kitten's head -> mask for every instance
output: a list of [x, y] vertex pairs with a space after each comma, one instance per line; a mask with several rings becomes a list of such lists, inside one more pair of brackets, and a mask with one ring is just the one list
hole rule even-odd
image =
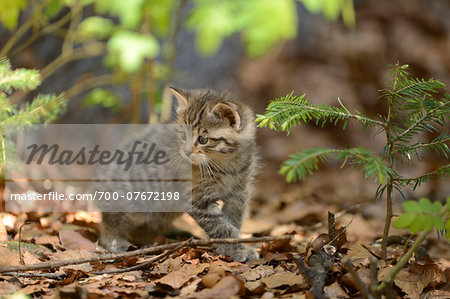
[[208, 163], [213, 169], [215, 163], [218, 168], [236, 168], [235, 161], [237, 156], [242, 155], [243, 151], [251, 150], [254, 144], [255, 132], [254, 118], [252, 110], [244, 103], [231, 95], [210, 90], [198, 90], [188, 91], [171, 88], [172, 93], [174, 94], [178, 102], [177, 113], [177, 122], [180, 124], [188, 124], [192, 126], [192, 132], [186, 132], [181, 135], [183, 147], [180, 151], [182, 155], [192, 161], [192, 163], [198, 165]]

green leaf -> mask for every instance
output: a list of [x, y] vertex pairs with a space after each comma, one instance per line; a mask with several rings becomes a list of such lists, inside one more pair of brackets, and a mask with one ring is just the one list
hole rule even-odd
[[419, 203], [413, 200], [408, 200], [404, 202], [403, 201], [402, 207], [403, 205], [403, 210], [408, 213], [421, 213], [422, 211], [421, 207], [420, 207]]
[[440, 213], [442, 209], [442, 205], [441, 202], [437, 201], [434, 201], [432, 204], [432, 210], [433, 212], [438, 214]]
[[140, 34], [128, 31], [121, 31], [114, 34], [109, 41], [107, 46], [109, 54], [117, 55], [120, 67], [126, 72], [130, 73], [135, 72], [139, 69], [145, 58], [155, 58], [159, 52], [159, 44], [153, 36]]
[[122, 103], [120, 99], [116, 94], [111, 91], [105, 89], [97, 88], [90, 92], [82, 102], [82, 107], [91, 107], [102, 106], [109, 109], [115, 113], [119, 112], [123, 107]]
[[396, 218], [393, 224], [395, 228], [397, 228], [401, 229], [409, 227], [414, 220], [416, 219], [417, 215], [412, 213], [406, 213], [401, 215], [397, 218]]
[[438, 215], [439, 216], [434, 216], [433, 219], [433, 224], [436, 229], [440, 231], [441, 230], [444, 228], [444, 221], [442, 217]]
[[431, 213], [433, 210], [433, 206], [430, 200], [426, 198], [420, 198], [419, 203], [419, 205], [423, 213], [424, 212]]
[[179, 1], [171, 0], [150, 0], [146, 2], [144, 11], [150, 13], [151, 17], [152, 24], [155, 32], [158, 36], [167, 37], [170, 32], [171, 24], [174, 13], [175, 5], [179, 5]]
[[422, 214], [419, 214], [411, 224], [410, 223], [409, 229], [411, 233], [416, 233], [422, 229], [424, 225], [426, 217]]
[[24, 10], [27, 6], [28, 0], [2, 0], [0, 3], [0, 21], [8, 30], [13, 30], [17, 27], [19, 15], [21, 10]]
[[122, 26], [128, 29], [132, 29], [137, 27], [140, 23], [142, 18], [143, 6], [146, 0], [129, 0], [125, 1], [121, 0], [95, 0], [95, 8], [97, 12], [102, 13], [106, 13], [108, 12], [119, 17], [121, 22]]
[[450, 196], [446, 198], [446, 200], [447, 212], [450, 212]]
[[111, 35], [112, 31], [114, 27], [112, 20], [97, 16], [93, 16], [85, 19], [79, 26], [79, 31], [82, 36], [89, 37], [93, 36], [99, 39], [104, 39]]
[[425, 218], [423, 228], [424, 231], [426, 232], [430, 231], [433, 227], [434, 221], [433, 216], [430, 215], [426, 215]]

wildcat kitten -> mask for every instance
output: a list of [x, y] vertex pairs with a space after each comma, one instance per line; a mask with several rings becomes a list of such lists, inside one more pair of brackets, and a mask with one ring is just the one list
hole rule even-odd
[[[255, 139], [254, 113], [249, 106], [232, 95], [209, 90], [182, 91], [178, 89], [170, 88], [178, 101], [177, 114], [177, 124], [192, 124], [192, 134], [183, 135], [184, 140], [188, 136], [192, 136], [192, 148], [186, 149], [183, 143], [180, 149], [180, 154], [192, 163], [192, 209], [190, 214], [210, 238], [237, 238], [242, 222], [244, 213], [251, 197], [252, 189], [252, 182], [257, 166], [257, 159]], [[169, 227], [172, 221], [181, 214], [164, 212], [153, 213], [103, 213], [103, 221], [101, 229], [100, 243], [103, 247], [115, 251], [124, 251], [132, 244], [144, 245], [151, 243], [154, 237], [160, 234]], [[250, 261], [259, 257], [258, 253], [253, 249], [242, 244], [219, 244], [216, 249], [217, 253], [229, 256], [236, 261]], [[223, 209], [218, 208], [218, 201], [223, 201]]]

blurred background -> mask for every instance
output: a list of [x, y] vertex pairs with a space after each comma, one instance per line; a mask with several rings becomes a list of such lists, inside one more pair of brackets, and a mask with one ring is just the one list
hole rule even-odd
[[[31, 68], [40, 70], [42, 83], [36, 90], [11, 94], [10, 100], [21, 107], [39, 93], [63, 93], [67, 108], [59, 113], [58, 123], [156, 123], [168, 117], [173, 110], [166, 86], [173, 85], [179, 88], [211, 88], [229, 91], [249, 100], [256, 113], [261, 115], [269, 101], [293, 92], [298, 95], [305, 93], [312, 103], [336, 105], [338, 96], [346, 106], [373, 117], [386, 113], [387, 106], [378, 93], [390, 79], [390, 66], [396, 63], [407, 64], [414, 77], [439, 79], [446, 84], [450, 83], [450, 2], [439, 0], [260, 0], [234, 1], [208, 0], [35, 0], [5, 1], [0, 2], [0, 57], [9, 57], [13, 68]], [[349, 168], [339, 169], [340, 164], [324, 164], [319, 172], [302, 182], [288, 184], [278, 172], [279, 166], [291, 153], [311, 147], [346, 147], [363, 146], [378, 152], [384, 147], [383, 137], [370, 130], [361, 133], [361, 125], [350, 122], [346, 129], [326, 125], [324, 129], [311, 124], [297, 128], [288, 135], [259, 128], [258, 135], [262, 166], [257, 181], [253, 213], [261, 218], [279, 211], [276, 221], [287, 223], [294, 219], [300, 225], [314, 224], [319, 211], [348, 208], [360, 203], [373, 203], [376, 184], [363, 178], [360, 172]], [[438, 178], [427, 183], [414, 194], [406, 192], [406, 197], [426, 196], [443, 200], [450, 192], [450, 185]], [[403, 173], [412, 176], [448, 163], [448, 158], [424, 156], [426, 161], [404, 169]], [[364, 206], [363, 216], [383, 219], [384, 204], [376, 203]], [[305, 209], [315, 203], [315, 211]]]

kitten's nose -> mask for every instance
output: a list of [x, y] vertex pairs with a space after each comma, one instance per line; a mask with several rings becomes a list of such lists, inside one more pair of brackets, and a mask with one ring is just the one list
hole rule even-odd
[[192, 153], [192, 151], [190, 150], [184, 150], [184, 153], [189, 157]]

